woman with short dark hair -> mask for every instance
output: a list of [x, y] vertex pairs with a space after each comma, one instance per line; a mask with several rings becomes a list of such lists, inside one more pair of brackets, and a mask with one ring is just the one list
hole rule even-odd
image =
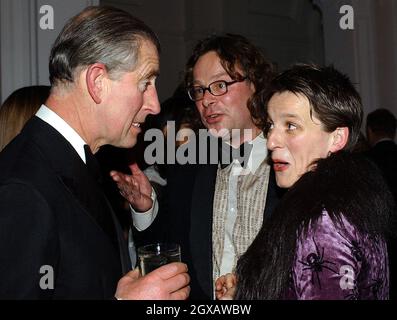
[[228, 275], [217, 280], [218, 298], [233, 296], [238, 299], [389, 299], [389, 266], [385, 238], [388, 232], [389, 217], [393, 209], [393, 199], [383, 179], [374, 165], [359, 155], [350, 153], [358, 138], [363, 114], [359, 95], [348, 78], [331, 67], [318, 67], [310, 65], [297, 65], [277, 76], [271, 84], [270, 91], [260, 93], [255, 102], [267, 106], [266, 119], [267, 142], [278, 186], [289, 189], [270, 218], [266, 220], [253, 243], [239, 260], [236, 268], [237, 285], [234, 289], [235, 277]]

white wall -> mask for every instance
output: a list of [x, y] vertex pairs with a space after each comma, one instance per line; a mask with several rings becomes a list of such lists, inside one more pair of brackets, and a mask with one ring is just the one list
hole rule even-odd
[[[48, 60], [51, 46], [67, 20], [87, 6], [98, 4], [100, 0], [70, 0], [66, 1], [60, 0], [0, 0], [0, 58], [1, 62], [0, 89], [0, 99], [2, 103], [9, 94], [20, 87], [32, 85], [45, 85], [49, 84], [48, 76]], [[54, 11], [54, 30], [42, 30], [39, 25], [39, 20], [44, 15], [39, 13], [42, 5], [49, 5], [53, 7]]]
[[[112, 5], [126, 10], [143, 20], [156, 31], [162, 44], [161, 63], [161, 75], [157, 82], [160, 100], [164, 100], [171, 95], [183, 77], [184, 66], [195, 42], [211, 33], [229, 32], [242, 34], [254, 41], [272, 61], [283, 69], [293, 62], [304, 61], [323, 62], [323, 45], [320, 14], [313, 9], [310, 0], [247, 0], [202, 0], [198, 1], [184, 0], [82, 0], [0, 0], [0, 55], [1, 59], [0, 96], [2, 101], [14, 90], [23, 86], [39, 84], [48, 84], [48, 59], [51, 46], [67, 19], [88, 5], [97, 4]], [[54, 9], [54, 19], [55, 25], [53, 30], [43, 30], [39, 28], [40, 10], [41, 5], [51, 5]]]
[[314, 9], [310, 0], [202, 0], [198, 1], [186, 0], [101, 0], [101, 4], [116, 6], [129, 12], [145, 21], [158, 35], [162, 44], [161, 65], [161, 75], [158, 80], [157, 85], [161, 101], [169, 97], [182, 79], [185, 62], [190, 55], [193, 47], [198, 40], [212, 33], [228, 32], [241, 34], [247, 37], [260, 47], [268, 57], [280, 67], [284, 68], [293, 63], [299, 61], [323, 63], [324, 58], [320, 11]]
[[373, 62], [376, 72], [375, 84], [378, 95], [377, 103], [370, 108], [372, 110], [380, 107], [392, 110], [397, 117], [397, 2], [393, 0], [379, 0], [373, 3], [374, 8], [373, 9], [375, 29], [373, 35], [375, 39], [376, 54]]
[[[70, 0], [0, 0], [0, 97], [2, 102], [13, 90], [23, 86], [38, 84], [48, 84], [48, 59], [50, 47], [66, 20], [86, 6], [98, 3], [112, 5], [125, 9], [143, 20], [157, 32], [162, 43], [161, 64], [161, 75], [158, 81], [160, 101], [170, 96], [182, 77], [185, 63], [196, 41], [211, 33], [229, 32], [244, 34], [262, 48], [266, 55], [282, 69], [295, 62], [333, 63], [339, 69], [349, 75], [361, 93], [366, 113], [380, 107], [388, 108], [397, 114], [397, 1], [392, 0], [221, 0]], [[42, 30], [37, 26], [40, 18], [39, 9], [42, 4], [51, 4], [55, 9], [55, 30]], [[346, 4], [353, 5], [355, 22], [354, 30], [343, 30], [339, 27], [340, 7]], [[322, 10], [313, 10], [312, 1]]]
[[[361, 94], [365, 115], [378, 108], [387, 108], [397, 115], [397, 6], [396, 0], [314, 0], [322, 10], [324, 25], [325, 59], [326, 64], [332, 63], [340, 70], [349, 75]], [[354, 30], [342, 30], [339, 25], [339, 21], [342, 16], [339, 12], [340, 6], [351, 5], [354, 11]]]

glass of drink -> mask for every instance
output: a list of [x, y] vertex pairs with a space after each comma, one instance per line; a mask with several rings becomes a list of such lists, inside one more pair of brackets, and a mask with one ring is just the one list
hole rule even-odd
[[181, 262], [181, 252], [179, 244], [167, 243], [156, 243], [143, 246], [138, 248], [138, 259], [140, 271], [142, 275], [145, 275], [159, 267], [166, 264], [173, 262]]

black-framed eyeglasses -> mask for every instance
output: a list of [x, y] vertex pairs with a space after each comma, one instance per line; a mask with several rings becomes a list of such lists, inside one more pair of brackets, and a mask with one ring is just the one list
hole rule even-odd
[[203, 99], [205, 92], [206, 91], [210, 92], [212, 95], [216, 96], [220, 96], [226, 94], [228, 91], [228, 86], [238, 82], [241, 82], [247, 79], [247, 77], [237, 80], [230, 81], [218, 80], [213, 82], [208, 85], [208, 87], [196, 86], [192, 86], [187, 88], [187, 91], [189, 96], [192, 101], [199, 101]]

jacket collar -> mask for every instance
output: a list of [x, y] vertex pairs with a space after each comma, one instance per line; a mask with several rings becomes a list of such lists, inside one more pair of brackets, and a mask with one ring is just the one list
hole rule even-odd
[[[87, 167], [72, 145], [55, 129], [47, 123], [37, 117], [33, 117], [26, 125], [23, 130], [28, 134], [37, 145], [43, 154], [44, 158], [48, 160], [49, 169], [53, 171], [67, 190], [73, 197], [86, 214], [90, 216], [95, 224], [105, 233], [116, 247], [121, 250], [124, 245], [120, 227], [116, 217], [106, 197], [95, 179], [89, 172]], [[125, 259], [124, 253], [121, 252], [121, 257], [122, 265], [126, 270], [128, 263]]]

